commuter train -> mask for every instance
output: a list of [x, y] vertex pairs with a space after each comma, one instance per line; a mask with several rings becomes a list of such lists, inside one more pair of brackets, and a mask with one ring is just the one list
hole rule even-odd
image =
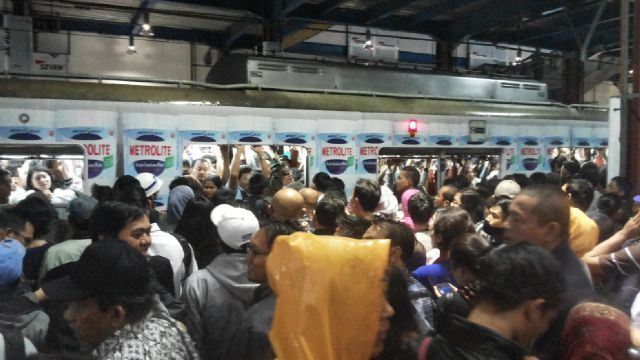
[[[106, 84], [103, 97], [61, 95], [58, 99], [0, 97], [0, 164], [19, 171], [25, 160], [55, 158], [69, 160], [87, 193], [92, 184], [111, 185], [119, 175], [151, 172], [165, 181], [158, 201], [166, 203], [169, 181], [182, 173], [183, 159], [191, 160], [203, 154], [216, 154], [222, 144], [275, 145], [285, 148], [298, 147], [304, 154], [304, 178], [307, 182], [316, 172], [323, 171], [342, 178], [349, 192], [358, 177], [376, 178], [381, 158], [396, 157], [436, 161], [462, 157], [490, 160], [502, 173], [550, 171], [549, 159], [561, 149], [590, 149], [581, 153], [588, 158], [597, 150], [603, 155], [610, 144], [609, 108], [569, 106], [547, 102], [546, 85], [536, 82], [425, 74], [403, 70], [374, 69], [297, 60], [245, 57], [232, 61], [221, 61], [210, 73], [209, 80], [217, 84], [205, 96], [203, 90], [183, 90], [171, 100], [149, 97], [154, 103], [115, 101]], [[83, 84], [68, 82], [68, 88], [80, 88]], [[150, 94], [155, 90], [149, 87], [137, 87]], [[240, 78], [229, 78], [227, 74], [245, 74]], [[231, 86], [242, 82], [244, 88]], [[304, 83], [304, 88], [291, 86]]]

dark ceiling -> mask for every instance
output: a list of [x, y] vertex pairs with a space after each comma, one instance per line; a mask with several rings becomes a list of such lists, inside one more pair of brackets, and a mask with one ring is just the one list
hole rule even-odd
[[28, 0], [13, 1], [11, 9], [5, 4], [5, 12], [33, 15], [36, 30], [64, 30], [97, 32], [117, 35], [138, 34], [144, 13], [148, 11], [156, 38], [203, 42], [222, 49], [252, 48], [265, 40], [282, 41], [286, 49], [336, 24], [355, 25], [414, 33], [428, 34], [452, 44], [468, 39], [473, 40], [505, 43], [565, 51], [577, 51], [584, 45], [595, 19], [596, 26], [586, 48], [589, 55], [604, 51], [614, 51], [619, 48], [620, 1], [594, 0], [316, 0], [186, 0], [177, 1], [143, 0]]

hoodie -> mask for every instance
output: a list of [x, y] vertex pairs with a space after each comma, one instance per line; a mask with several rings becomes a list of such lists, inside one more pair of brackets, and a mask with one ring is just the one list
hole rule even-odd
[[0, 288], [0, 326], [13, 328], [21, 331], [24, 337], [28, 339], [38, 348], [43, 346], [49, 323], [49, 317], [42, 310], [39, 305], [26, 296], [18, 294], [10, 288]]
[[186, 323], [189, 333], [195, 342], [204, 359], [222, 359], [224, 351], [234, 332], [240, 325], [247, 309], [252, 303], [253, 292], [259, 284], [249, 282], [247, 278], [247, 266], [245, 260], [245, 254], [239, 253], [223, 254], [215, 258], [206, 268], [197, 271], [188, 278], [184, 290], [183, 297], [186, 307]]

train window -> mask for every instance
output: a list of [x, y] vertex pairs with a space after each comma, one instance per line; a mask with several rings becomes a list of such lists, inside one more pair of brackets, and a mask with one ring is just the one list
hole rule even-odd
[[598, 167], [605, 166], [608, 160], [608, 148], [579, 148], [573, 147], [571, 148], [564, 147], [560, 148], [547, 148], [547, 158], [550, 162], [552, 171], [560, 172], [560, 168], [562, 164], [563, 160], [574, 159], [580, 164], [587, 162], [594, 162]]
[[380, 149], [378, 161], [379, 180], [393, 189], [398, 173], [403, 166], [414, 166], [421, 172], [421, 183], [430, 194], [435, 196], [446, 179], [455, 177], [460, 175], [466, 177], [471, 185], [494, 177], [502, 177], [500, 171], [502, 156], [502, 148], [458, 148], [454, 149], [430, 148], [389, 147]]
[[203, 158], [209, 160], [213, 168], [211, 172], [218, 175], [222, 175], [222, 167], [224, 163], [222, 154], [225, 153], [229, 154], [228, 163], [229, 167], [239, 148], [243, 147], [243, 154], [241, 157], [241, 165], [248, 166], [256, 172], [261, 173], [263, 164], [261, 158], [267, 159], [266, 164], [271, 168], [279, 164], [286, 164], [291, 170], [292, 176], [294, 181], [298, 181], [304, 184], [308, 184], [308, 170], [310, 153], [308, 149], [302, 146], [247, 145], [212, 145], [192, 144], [185, 147], [183, 153], [183, 164], [182, 171], [183, 175], [190, 174], [191, 168], [196, 160]]
[[[85, 192], [85, 185], [87, 166], [87, 161], [84, 148], [80, 145], [54, 143], [56, 144], [0, 144], [0, 168], [10, 171], [12, 176], [12, 191], [19, 191], [27, 188], [27, 178], [29, 170], [36, 166], [46, 167], [51, 174], [52, 185], [64, 186], [80, 192]], [[66, 218], [66, 206], [55, 206], [61, 218]]]

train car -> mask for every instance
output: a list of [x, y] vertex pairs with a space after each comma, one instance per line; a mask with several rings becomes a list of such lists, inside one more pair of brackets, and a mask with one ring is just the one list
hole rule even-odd
[[[111, 185], [118, 175], [151, 172], [165, 180], [159, 201], [166, 204], [169, 182], [183, 172], [182, 163], [208, 154], [219, 158], [221, 145], [265, 146], [282, 154], [294, 150], [302, 154], [303, 181], [307, 182], [315, 173], [322, 171], [342, 178], [349, 192], [358, 177], [377, 178], [381, 165], [394, 158], [411, 159], [425, 168], [474, 164], [476, 169], [489, 167], [503, 176], [508, 173], [521, 172], [527, 174], [552, 171], [550, 160], [562, 153], [585, 160], [606, 161], [609, 141], [609, 112], [607, 108], [563, 105], [547, 101], [546, 85], [530, 80], [507, 80], [428, 74], [396, 69], [375, 69], [310, 61], [245, 56], [221, 60], [208, 77], [214, 84], [206, 95], [200, 90], [183, 90], [171, 100], [150, 96], [149, 102], [115, 101], [106, 84], [103, 93], [85, 101], [73, 96], [55, 99], [0, 98], [0, 160], [2, 166], [17, 170], [25, 167], [23, 159], [41, 160], [63, 157], [60, 151], [38, 154], [50, 144], [82, 145], [85, 151], [83, 162], [66, 159], [69, 169], [82, 181], [84, 192], [93, 184]], [[69, 88], [80, 88], [82, 84], [67, 83]], [[23, 155], [16, 153], [16, 145], [22, 145]], [[11, 152], [6, 151], [8, 144], [14, 147]], [[241, 74], [232, 79], [227, 74]]]

